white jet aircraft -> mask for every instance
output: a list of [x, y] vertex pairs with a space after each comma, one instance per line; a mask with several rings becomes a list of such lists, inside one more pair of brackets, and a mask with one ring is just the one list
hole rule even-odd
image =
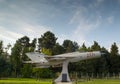
[[35, 64], [37, 68], [48, 68], [50, 66], [54, 66], [62, 64], [62, 71], [60, 75], [54, 82], [71, 82], [70, 78], [69, 77], [68, 70], [68, 66], [69, 62], [77, 62], [81, 60], [85, 60], [95, 58], [101, 57], [104, 53], [100, 51], [95, 51], [91, 52], [76, 52], [61, 54], [60, 55], [48, 56], [37, 52], [33, 52], [27, 53], [26, 54], [31, 60], [32, 61], [27, 61], [24, 63], [31, 63]]

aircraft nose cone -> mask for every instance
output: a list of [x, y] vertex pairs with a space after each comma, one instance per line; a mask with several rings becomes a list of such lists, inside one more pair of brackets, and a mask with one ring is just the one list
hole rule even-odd
[[104, 54], [106, 53], [101, 53], [102, 56], [106, 55]]
[[106, 51], [99, 51], [101, 52], [101, 56], [105, 56], [106, 55]]

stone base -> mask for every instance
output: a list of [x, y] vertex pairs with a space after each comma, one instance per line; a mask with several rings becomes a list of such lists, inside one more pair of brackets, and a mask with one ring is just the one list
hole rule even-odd
[[72, 82], [57, 82], [54, 84], [72, 84]]

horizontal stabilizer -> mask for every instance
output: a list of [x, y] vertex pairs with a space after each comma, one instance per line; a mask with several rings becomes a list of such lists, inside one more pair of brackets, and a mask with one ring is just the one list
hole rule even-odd
[[38, 67], [34, 67], [37, 68], [49, 68], [51, 66], [36, 66]]
[[33, 63], [37, 63], [46, 62], [48, 61], [43, 57], [46, 55], [36, 52], [29, 52], [31, 53], [26, 53], [26, 55], [30, 58]]
[[35, 62], [31, 61], [23, 61], [23, 63], [31, 63], [31, 64]]

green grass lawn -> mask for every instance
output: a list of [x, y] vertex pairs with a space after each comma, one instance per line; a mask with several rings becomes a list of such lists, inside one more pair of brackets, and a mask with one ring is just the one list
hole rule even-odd
[[79, 82], [76, 84], [120, 84], [120, 79], [107, 79], [109, 80], [103, 79], [93, 79], [95, 80], [85, 81]]
[[[0, 84], [52, 84], [52, 80], [50, 79], [43, 79], [39, 80], [33, 79], [19, 78], [11, 78], [7, 79], [0, 79]], [[93, 79], [95, 80], [85, 81], [80, 81], [76, 84], [120, 84], [120, 79], [107, 79], [109, 80], [101, 79]], [[74, 82], [74, 84], [75, 84], [75, 83]]]
[[34, 79], [20, 78], [11, 78], [7, 79], [0, 79], [0, 84], [52, 84], [52, 80], [48, 79], [44, 79], [38, 80]]

